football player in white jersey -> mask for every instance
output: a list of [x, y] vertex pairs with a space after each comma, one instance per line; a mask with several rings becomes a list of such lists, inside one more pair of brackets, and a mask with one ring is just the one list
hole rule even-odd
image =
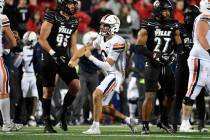
[[31, 126], [36, 126], [36, 124], [35, 117], [34, 117], [37, 105], [38, 96], [38, 92], [36, 82], [36, 78], [33, 63], [34, 46], [35, 46], [37, 42], [37, 36], [35, 32], [33, 32], [27, 31], [23, 36], [23, 41], [24, 45], [23, 50], [17, 58], [15, 62], [15, 66], [17, 67], [21, 64], [22, 64], [23, 76], [22, 75], [21, 85], [21, 89], [23, 93], [23, 97], [24, 99], [29, 98], [29, 97], [33, 99], [32, 104], [32, 110], [29, 119], [28, 124]]
[[[10, 106], [9, 91], [10, 93], [9, 84], [8, 71], [6, 66], [5, 65], [2, 57], [4, 49], [10, 49], [17, 46], [17, 43], [14, 35], [10, 27], [10, 22], [7, 16], [3, 14], [2, 14], [5, 3], [4, 0], [0, 0], [0, 110], [2, 114], [3, 120], [3, 124], [2, 131], [6, 132], [10, 131], [14, 131], [18, 129], [20, 129], [11, 121], [10, 116]], [[2, 38], [5, 37], [6, 41], [5, 45], [4, 43], [3, 45]], [[20, 128], [22, 127], [21, 125]]]
[[[113, 95], [113, 90], [119, 91], [118, 90], [124, 79], [125, 75], [125, 64], [126, 58], [125, 49], [126, 43], [124, 39], [120, 36], [114, 33], [119, 31], [120, 24], [120, 20], [117, 16], [108, 14], [103, 17], [100, 22], [100, 29], [99, 36], [94, 40], [92, 44], [88, 44], [85, 48], [80, 49], [72, 58], [69, 64], [70, 66], [74, 66], [78, 57], [84, 54], [91, 61], [104, 71], [105, 77], [98, 87], [95, 90], [93, 94], [93, 123], [91, 127], [86, 131], [82, 133], [87, 134], [100, 134], [101, 132], [99, 126], [100, 115], [102, 112], [124, 120], [127, 125], [128, 125], [132, 132], [134, 132], [134, 126], [138, 123], [137, 119], [130, 118], [117, 111], [109, 106], [109, 103]], [[91, 54], [90, 49], [97, 48], [102, 56], [102, 61], [96, 58]]]
[[183, 103], [183, 110], [182, 119], [183, 119], [180, 127], [180, 131], [183, 132], [192, 132], [191, 126], [189, 120], [192, 110], [192, 106], [196, 98], [199, 94], [202, 88], [206, 87], [207, 91], [210, 91], [210, 0], [201, 0], [200, 3], [200, 9], [202, 13], [196, 18], [194, 23], [193, 40], [194, 45], [190, 53], [190, 55], [188, 59], [188, 64], [190, 75], [189, 74], [188, 86], [188, 90], [185, 96]]

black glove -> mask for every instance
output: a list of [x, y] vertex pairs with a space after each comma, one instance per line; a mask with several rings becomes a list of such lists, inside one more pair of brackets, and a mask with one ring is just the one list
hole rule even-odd
[[207, 51], [209, 54], [210, 56], [210, 49], [207, 50]]
[[163, 52], [162, 57], [162, 59], [164, 59], [165, 66], [166, 65], [172, 64], [175, 60], [176, 58], [176, 55], [174, 54], [164, 54]]
[[65, 56], [60, 56], [56, 53], [53, 53], [55, 54], [51, 55], [54, 61], [58, 64], [62, 63], [66, 63], [67, 59]]
[[162, 57], [162, 53], [160, 52], [154, 52], [153, 55], [153, 59], [157, 62], [163, 65], [165, 65], [167, 63], [165, 59]]

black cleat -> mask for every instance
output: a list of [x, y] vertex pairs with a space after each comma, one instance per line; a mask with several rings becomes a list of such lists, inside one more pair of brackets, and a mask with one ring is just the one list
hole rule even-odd
[[164, 129], [166, 132], [171, 134], [175, 133], [174, 129], [170, 126], [168, 122], [162, 123], [164, 122], [158, 122], [157, 125], [157, 127]]
[[45, 127], [44, 128], [44, 133], [57, 133], [57, 131], [53, 129], [51, 122], [49, 119], [45, 119], [44, 122]]
[[68, 131], [68, 127], [66, 122], [62, 121], [61, 120], [60, 128], [64, 131]]
[[177, 124], [173, 124], [173, 127], [172, 125], [174, 132], [177, 132], [178, 128], [177, 129]]
[[144, 125], [143, 123], [142, 132], [141, 130], [141, 135], [149, 135], [150, 133], [149, 126], [148, 125]]
[[63, 111], [62, 111], [60, 119], [61, 125], [60, 126], [63, 131], [68, 131], [68, 128], [66, 118], [66, 113]]

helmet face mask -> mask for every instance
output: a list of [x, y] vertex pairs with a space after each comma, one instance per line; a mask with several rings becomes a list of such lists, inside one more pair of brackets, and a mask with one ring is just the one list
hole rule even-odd
[[73, 15], [77, 12], [78, 8], [78, 0], [59, 0], [58, 4], [58, 8], [62, 11], [69, 15]]
[[120, 22], [119, 18], [115, 15], [108, 15], [110, 14], [106, 15], [103, 17], [102, 18], [100, 22], [100, 30], [99, 34], [103, 36], [109, 36], [114, 34], [119, 31], [120, 23]]
[[100, 26], [100, 33], [99, 34], [103, 36], [107, 36], [111, 35], [110, 32], [110, 28], [111, 28], [109, 24], [101, 23]]

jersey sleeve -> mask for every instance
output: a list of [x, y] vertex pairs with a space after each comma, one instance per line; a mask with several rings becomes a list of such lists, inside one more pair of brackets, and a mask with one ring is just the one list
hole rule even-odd
[[1, 19], [2, 27], [9, 26], [10, 26], [10, 22], [7, 16], [6, 15], [2, 15]]
[[112, 50], [109, 52], [108, 57], [109, 58], [110, 58], [115, 61], [117, 60], [119, 56], [125, 49], [125, 47], [126, 43], [124, 39], [121, 39], [121, 40], [113, 42], [112, 46]]
[[100, 37], [98, 35], [97, 37], [93, 42], [93, 48], [96, 49], [100, 49], [99, 40], [100, 42]]
[[55, 21], [55, 11], [49, 10], [47, 10], [44, 16], [44, 20], [53, 24]]

